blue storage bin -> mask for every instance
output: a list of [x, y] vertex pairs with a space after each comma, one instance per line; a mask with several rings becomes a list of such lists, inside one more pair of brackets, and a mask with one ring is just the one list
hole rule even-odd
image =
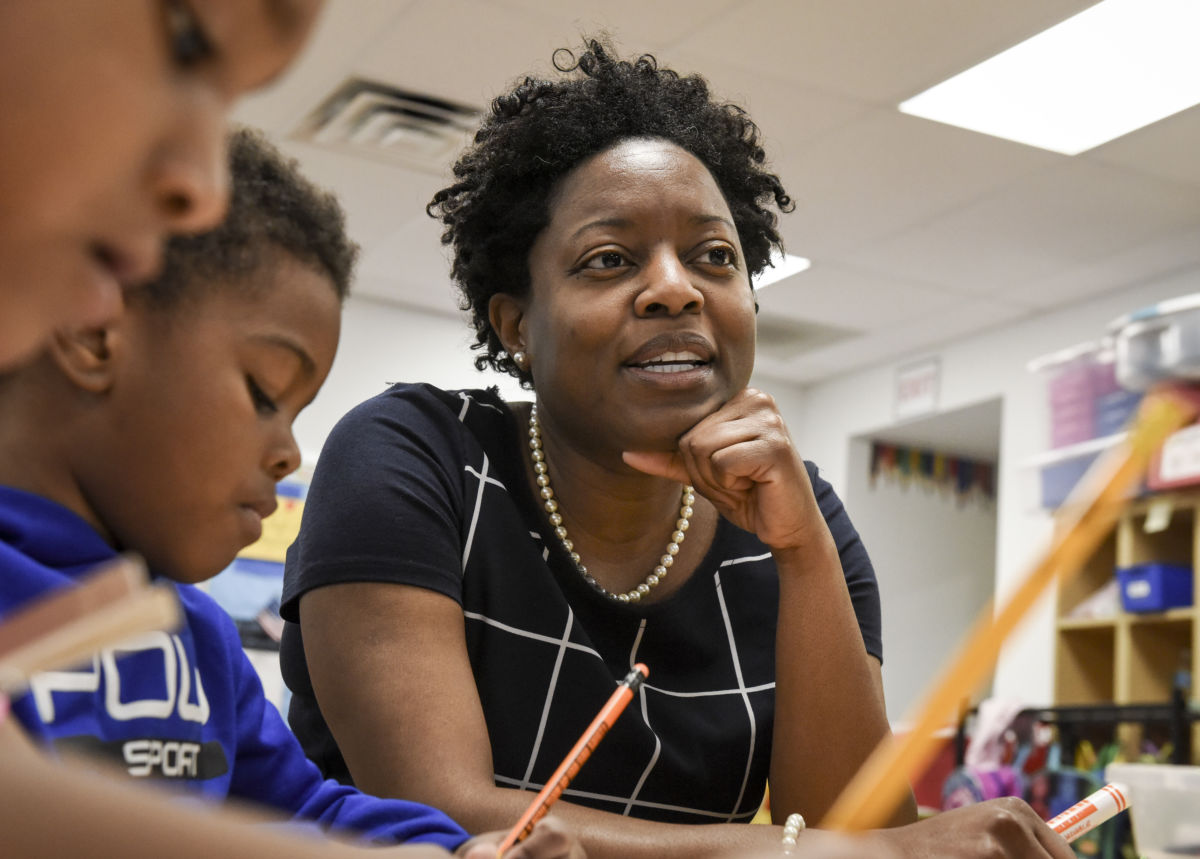
[[1140, 392], [1117, 390], [1099, 396], [1096, 401], [1094, 435], [1101, 437], [1123, 431], [1135, 412], [1143, 396]]
[[1117, 570], [1123, 607], [1128, 612], [1138, 613], [1157, 612], [1176, 607], [1187, 607], [1193, 605], [1193, 571], [1190, 566], [1164, 563], [1145, 563]]
[[1041, 504], [1043, 508], [1054, 509], [1060, 506], [1099, 454], [1092, 452], [1049, 465], [1043, 466], [1040, 471], [1041, 491]]

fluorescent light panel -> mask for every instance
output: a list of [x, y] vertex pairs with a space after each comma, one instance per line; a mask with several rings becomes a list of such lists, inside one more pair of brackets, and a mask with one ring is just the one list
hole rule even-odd
[[900, 104], [899, 109], [906, 113], [1070, 155], [1085, 151], [1200, 102], [1200, 0], [1106, 0]]
[[772, 249], [769, 259], [769, 266], [753, 280], [753, 288], [758, 290], [791, 276], [807, 270], [811, 264], [807, 258], [785, 254], [780, 254], [777, 249]]

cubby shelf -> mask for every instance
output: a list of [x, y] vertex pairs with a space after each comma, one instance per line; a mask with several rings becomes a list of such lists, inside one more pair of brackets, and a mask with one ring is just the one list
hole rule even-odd
[[[1131, 503], [1122, 515], [1115, 530], [1093, 554], [1074, 578], [1059, 589], [1056, 616], [1055, 651], [1055, 703], [1061, 705], [1164, 703], [1169, 701], [1177, 673], [1184, 664], [1190, 666], [1193, 673], [1200, 667], [1200, 611], [1194, 606], [1141, 615], [1119, 611], [1111, 616], [1072, 618], [1072, 610], [1111, 581], [1117, 568], [1152, 562], [1187, 564], [1192, 567], [1195, 578], [1200, 551], [1200, 489], [1148, 496]], [[1200, 724], [1192, 730], [1193, 763], [1200, 763]], [[1194, 707], [1200, 692], [1193, 678], [1191, 694]], [[1199, 583], [1193, 578], [1194, 593], [1200, 593]]]

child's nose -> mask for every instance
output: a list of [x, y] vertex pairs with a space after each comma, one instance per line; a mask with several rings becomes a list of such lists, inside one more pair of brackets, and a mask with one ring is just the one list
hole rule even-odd
[[268, 456], [266, 464], [267, 470], [275, 481], [279, 481], [296, 470], [301, 462], [301, 452], [293, 434], [289, 428], [280, 443], [274, 446]]

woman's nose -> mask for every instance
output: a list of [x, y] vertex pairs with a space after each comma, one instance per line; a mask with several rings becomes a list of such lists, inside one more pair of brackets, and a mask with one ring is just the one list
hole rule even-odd
[[687, 312], [697, 312], [704, 306], [704, 295], [695, 285], [687, 265], [672, 252], [664, 252], [655, 255], [644, 268], [645, 282], [636, 302], [637, 312], [641, 315], [663, 314], [672, 316]]
[[213, 95], [189, 99], [177, 107], [177, 119], [152, 167], [151, 192], [156, 215], [171, 233], [193, 233], [208, 230], [220, 223], [229, 202], [230, 184], [223, 104]]

